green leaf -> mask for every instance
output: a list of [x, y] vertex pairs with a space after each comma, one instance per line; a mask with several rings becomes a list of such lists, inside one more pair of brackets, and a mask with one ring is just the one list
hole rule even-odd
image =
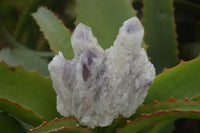
[[190, 100], [194, 101], [199, 101], [200, 99], [200, 95], [198, 95], [196, 96]]
[[186, 111], [195, 110], [200, 112], [200, 101], [196, 102], [190, 101], [189, 100], [185, 98], [186, 99], [182, 100], [179, 101], [172, 98], [171, 97], [168, 101], [160, 102], [155, 101], [151, 104], [147, 105], [141, 105], [137, 110], [135, 114], [128, 119], [133, 120], [137, 118], [143, 114], [150, 114], [160, 110], [170, 111], [173, 110], [177, 110]]
[[32, 15], [36, 21], [39, 26], [41, 30], [44, 34], [46, 38], [50, 45], [51, 49], [57, 55], [60, 50], [66, 58], [69, 59], [73, 58], [74, 54], [72, 49], [70, 37], [71, 36], [69, 31], [64, 25], [52, 12], [47, 9], [43, 7], [39, 7], [41, 8], [38, 8], [37, 12], [32, 14]]
[[63, 128], [56, 131], [49, 132], [52, 133], [93, 133], [90, 129], [86, 128], [78, 127], [67, 128], [69, 127], [63, 127]]
[[32, 11], [33, 13], [44, 0], [32, 0], [30, 3], [30, 4], [24, 12], [17, 25], [15, 32], [15, 39], [18, 40], [19, 40], [25, 30], [32, 20], [31, 16], [30, 15]]
[[0, 109], [5, 112], [9, 114], [11, 114], [21, 120], [25, 122], [34, 126], [38, 126], [39, 125], [44, 121], [45, 121], [45, 118], [33, 112], [32, 110], [28, 109], [25, 108], [19, 105], [18, 103], [14, 102], [11, 101], [5, 98], [0, 97]]
[[185, 60], [189, 60], [193, 59], [199, 55], [200, 53], [200, 42], [192, 42], [194, 43], [189, 43], [180, 45], [180, 54], [181, 58]]
[[37, 43], [42, 40], [39, 38], [40, 34], [38, 25], [36, 24], [34, 20], [32, 20], [27, 28], [27, 32], [24, 34], [27, 34], [24, 45], [31, 49], [32, 49], [36, 50], [37, 49], [39, 44], [39, 46], [42, 44]]
[[26, 133], [25, 129], [24, 129], [20, 123], [15, 119], [4, 113], [0, 112], [0, 132], [3, 133]]
[[82, 23], [87, 25], [91, 27], [94, 35], [98, 40], [101, 46], [105, 49], [110, 47], [113, 43], [118, 33], [119, 29], [122, 25], [123, 21], [130, 18], [131, 17], [136, 16], [136, 11], [134, 11], [129, 0], [77, 0], [77, 24]]
[[150, 46], [147, 51], [149, 56], [150, 57], [152, 62], [156, 68], [157, 73], [160, 73], [163, 69], [165, 67], [171, 67], [177, 64], [178, 62], [178, 56], [177, 43], [176, 36], [174, 19], [173, 12], [173, 1], [171, 0], [144, 0], [144, 15], [143, 19], [145, 30], [145, 42]]
[[8, 48], [2, 49], [2, 51], [0, 51], [0, 61], [3, 60], [4, 60], [9, 64], [14, 65], [21, 64], [26, 68], [32, 70], [38, 69], [40, 73], [44, 74], [45, 75], [49, 75], [49, 73], [47, 67], [47, 61], [42, 59], [43, 58], [51, 57], [53, 56], [52, 54], [54, 53], [46, 52], [41, 52], [35, 51], [28, 49], [21, 44], [16, 41], [7, 31], [0, 21], [0, 36], [1, 38], [4, 42], [6, 44], [13, 48], [12, 50]]
[[[0, 98], [5, 98], [11, 102], [15, 102], [21, 106], [21, 107], [27, 109], [29, 113], [31, 109], [37, 116], [43, 117], [47, 120], [51, 120], [55, 118], [55, 117], [59, 117], [61, 116], [57, 113], [56, 106], [56, 96], [55, 92], [52, 87], [52, 83], [50, 78], [49, 77], [45, 77], [41, 75], [37, 72], [33, 72], [25, 70], [20, 66], [10, 66], [8, 65], [1, 61], [0, 66], [0, 74], [1, 72], [0, 79]], [[30, 113], [25, 114], [26, 113], [20, 112], [23, 110], [21, 109], [15, 109], [18, 107], [12, 107], [14, 106], [13, 104], [10, 108], [8, 107], [12, 105], [7, 105], [4, 101], [5, 105], [0, 105], [0, 110], [9, 110], [6, 112], [13, 112], [13, 114], [20, 119], [21, 118], [25, 117], [30, 118], [35, 116], [33, 115], [29, 116]], [[40, 121], [39, 121], [34, 124], [34, 125], [38, 125]], [[25, 121], [31, 124], [33, 122], [29, 121]], [[24, 116], [18, 117], [20, 115], [26, 115], [28, 116]], [[32, 119], [36, 120], [39, 118], [34, 118]], [[21, 119], [22, 121], [25, 119]]]
[[162, 110], [151, 114], [145, 114], [141, 116], [133, 121], [129, 122], [126, 126], [121, 129], [119, 129], [117, 133], [135, 133], [143, 129], [144, 127], [155, 124], [156, 123], [163, 120], [171, 120], [179, 118], [187, 118], [196, 119], [200, 119], [200, 112], [198, 111], [193, 111], [195, 110], [189, 111], [183, 111], [179, 110], [165, 111]]
[[178, 65], [175, 67], [164, 71], [159, 75], [156, 77], [152, 85], [149, 90], [145, 100], [144, 103], [145, 104], [150, 104], [154, 99], [158, 101], [163, 101], [167, 100], [171, 97], [173, 97], [178, 100], [188, 97], [190, 99], [200, 94], [200, 56], [195, 59], [191, 61], [187, 62], [183, 62]]
[[120, 128], [124, 126], [126, 123], [127, 118], [126, 120], [124, 117], [120, 116], [116, 119], [114, 119], [111, 125], [104, 127], [96, 127], [94, 130], [94, 132], [100, 133], [98, 132], [107, 133], [112, 133], [116, 131], [116, 128]]
[[149, 133], [172, 133], [174, 129], [174, 120], [163, 120], [165, 121], [161, 121], [157, 123], [154, 125], [153, 126], [148, 132]]
[[37, 70], [42, 74], [48, 76], [49, 74], [48, 67], [48, 62], [46, 60], [42, 59], [38, 56], [37, 56], [33, 53], [25, 49], [20, 48], [12, 49], [12, 50], [9, 48], [5, 48], [0, 51], [0, 61], [3, 60], [8, 64], [11, 65], [16, 65], [20, 64], [25, 68], [31, 70], [39, 69]]
[[34, 126], [24, 122], [25, 121], [22, 121], [19, 119], [15, 117], [22, 125], [25, 129], [27, 133], [30, 129], [34, 128]]
[[[176, 100], [172, 98], [171, 97], [168, 101], [160, 102], [155, 101], [151, 104], [147, 105], [142, 105], [137, 109], [136, 113], [129, 118], [129, 120], [135, 120], [143, 114], [145, 114], [149, 115], [156, 112], [161, 110], [164, 111], [180, 110], [181, 111], [189, 111], [193, 110], [198, 111], [200, 112], [200, 101], [195, 102], [191, 101], [190, 101], [186, 98], [182, 100]], [[153, 132], [158, 133], [158, 131], [162, 133], [165, 131], [167, 132], [167, 131], [170, 132], [172, 130], [173, 126], [173, 122], [175, 119], [166, 120], [164, 118], [163, 121], [159, 121], [154, 123], [153, 122], [149, 125], [146, 125], [144, 126], [145, 128], [148, 127], [148, 132]], [[164, 129], [166, 130], [162, 129], [167, 126], [167, 128], [169, 130]]]
[[46, 132], [55, 131], [63, 128], [64, 127], [75, 127], [78, 123], [76, 119], [74, 118], [69, 118], [65, 117], [61, 119], [54, 119], [53, 121], [47, 122], [42, 123], [40, 126], [34, 129], [32, 129], [28, 132], [33, 133], [39, 133]]

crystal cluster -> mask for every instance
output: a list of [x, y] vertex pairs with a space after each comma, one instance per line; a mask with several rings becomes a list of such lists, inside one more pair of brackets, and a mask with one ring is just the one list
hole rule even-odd
[[113, 119], [117, 118], [119, 114], [123, 115], [125, 117], [130, 117], [142, 103], [147, 93], [147, 92], [155, 77], [155, 68], [148, 60], [145, 50], [141, 46], [144, 30], [140, 21], [135, 17], [133, 17], [123, 23], [123, 25], [120, 29], [116, 40], [114, 41], [114, 45], [104, 51], [98, 43], [96, 38], [93, 35], [90, 27], [80, 23], [76, 28], [71, 39], [72, 45], [75, 55], [74, 59], [70, 60], [66, 60], [61, 52], [50, 62], [48, 67], [52, 78], [54, 88], [57, 94], [57, 109], [60, 114], [64, 116], [75, 116], [78, 120], [80, 124], [93, 128], [97, 126], [106, 126], [112, 123]]

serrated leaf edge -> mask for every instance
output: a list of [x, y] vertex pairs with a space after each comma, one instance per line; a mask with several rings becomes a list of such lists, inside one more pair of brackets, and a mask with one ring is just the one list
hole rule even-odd
[[200, 112], [195, 110], [188, 111], [176, 110], [167, 111], [163, 110], [159, 110], [159, 111], [149, 114], [143, 114], [139, 117], [132, 121], [128, 121], [126, 125], [122, 128], [121, 129], [117, 128], [117, 130], [116, 128], [117, 132], [125, 128], [129, 125], [137, 122], [146, 118], [155, 117], [163, 114], [178, 113], [194, 113], [200, 115]]
[[30, 133], [39, 129], [47, 125], [58, 121], [67, 120], [73, 120], [73, 119], [77, 121], [78, 124], [78, 122], [74, 116], [70, 117], [64, 117], [60, 119], [56, 118], [54, 120], [47, 122], [49, 121], [44, 121], [41, 125], [35, 128], [29, 130], [29, 133]]
[[[11, 101], [4, 97], [0, 97], [0, 100], [3, 100], [9, 103], [16, 105], [23, 110], [27, 111], [31, 113], [35, 116], [45, 121], [46, 119], [43, 117], [34, 112], [33, 111], [33, 110], [25, 108], [16, 102]], [[15, 114], [14, 116], [16, 116]], [[12, 114], [12, 113], [11, 112], [11, 114]]]
[[153, 102], [151, 104], [145, 105], [142, 104], [141, 107], [146, 107], [151, 106], [156, 104], [160, 104], [170, 102], [187, 102], [200, 103], [200, 101], [193, 101], [189, 100], [186, 96], [185, 98], [181, 100], [177, 100], [172, 97], [170, 97], [170, 99], [165, 101], [161, 101], [153, 100]]
[[[31, 13], [31, 15], [35, 21], [38, 26], [41, 27], [39, 25], [39, 24], [34, 17], [34, 14], [37, 13], [40, 8], [44, 8], [48, 10], [50, 12], [56, 17], [58, 21], [60, 21], [63, 27], [68, 31], [69, 31], [69, 32], [71, 36], [71, 30], [65, 26], [64, 21], [58, 17], [58, 15], [54, 13], [51, 9], [49, 9], [45, 6], [40, 6], [35, 13]], [[41, 28], [40, 29], [39, 27], [39, 31], [43, 34], [44, 38], [48, 43], [50, 46], [50, 50], [55, 54], [56, 54], [55, 50], [51, 47], [51, 45], [49, 41], [46, 37], [44, 33]]]
[[57, 133], [61, 131], [65, 131], [73, 129], [84, 129], [88, 130], [92, 132], [91, 128], [83, 128], [79, 126], [74, 126], [76, 127], [63, 127], [60, 129], [54, 131], [50, 131], [47, 133]]
[[188, 61], [184, 61], [182, 58], [179, 63], [180, 64], [178, 64], [175, 66], [171, 68], [168, 68], [164, 67], [163, 71], [155, 77], [158, 77], [164, 73], [170, 70], [173, 70], [180, 66], [182, 66], [184, 64], [192, 62], [196, 60], [200, 59], [200, 53], [199, 56], [198, 56], [194, 59]]
[[27, 72], [29, 72], [37, 74], [37, 75], [47, 79], [50, 79], [50, 76], [46, 76], [39, 73], [38, 69], [33, 70], [29, 70], [25, 68], [20, 64], [22, 63], [20, 63], [16, 65], [9, 65], [8, 62], [7, 64], [5, 60], [0, 60], [0, 64], [5, 64], [8, 68], [9, 69], [15, 71], [15, 68], [19, 68]]
[[[141, 104], [143, 105], [140, 105], [136, 112], [130, 117], [128, 118], [127, 122], [130, 122], [134, 120], [143, 115], [155, 113], [154, 112], [160, 111], [158, 110], [156, 110], [152, 112], [146, 113], [145, 112], [141, 112], [139, 111], [139, 114], [137, 111], [141, 109], [150, 108], [154, 107], [154, 105], [163, 104], [168, 103], [166, 104], [175, 103], [179, 103], [183, 102], [190, 103], [200, 104], [200, 99], [199, 101], [195, 101], [189, 100], [186, 96], [185, 98], [181, 100], [177, 100], [172, 97], [168, 100], [164, 101], [159, 101], [159, 102], [155, 100], [152, 100], [154, 101], [150, 104], [146, 105]], [[160, 110], [165, 110], [166, 109], [162, 109]], [[172, 109], [170, 110], [174, 110], [176, 109]], [[177, 110], [179, 110], [178, 108]]]

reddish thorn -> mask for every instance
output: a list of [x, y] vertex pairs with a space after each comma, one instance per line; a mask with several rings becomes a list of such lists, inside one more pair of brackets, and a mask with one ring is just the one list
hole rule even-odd
[[183, 100], [187, 102], [189, 102], [190, 101], [186, 96]]
[[184, 59], [183, 61], [182, 59], [180, 62], [181, 65], [181, 63], [185, 63]]
[[155, 103], [159, 103], [158, 102], [157, 100], [153, 100], [154, 105]]
[[172, 97], [170, 97], [169, 101], [173, 102], [177, 101]]

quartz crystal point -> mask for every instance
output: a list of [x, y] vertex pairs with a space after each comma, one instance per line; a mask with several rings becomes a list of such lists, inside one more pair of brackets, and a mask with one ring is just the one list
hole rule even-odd
[[114, 45], [105, 51], [101, 48], [96, 39], [93, 35], [90, 27], [80, 23], [76, 28], [71, 39], [72, 45], [75, 55], [74, 59], [70, 60], [66, 60], [61, 52], [53, 58], [48, 67], [50, 72], [53, 83], [53, 86], [57, 94], [57, 109], [60, 114], [64, 116], [75, 116], [78, 120], [80, 124], [93, 128], [97, 126], [103, 127], [112, 124], [113, 119], [117, 118], [119, 114], [123, 115], [125, 117], [130, 117], [142, 103], [147, 93], [147, 92], [155, 77], [155, 68], [148, 60], [145, 50], [141, 46], [144, 30], [142, 25], [138, 18], [133, 17], [123, 23], [123, 25], [120, 29], [117, 38], [114, 42]]

